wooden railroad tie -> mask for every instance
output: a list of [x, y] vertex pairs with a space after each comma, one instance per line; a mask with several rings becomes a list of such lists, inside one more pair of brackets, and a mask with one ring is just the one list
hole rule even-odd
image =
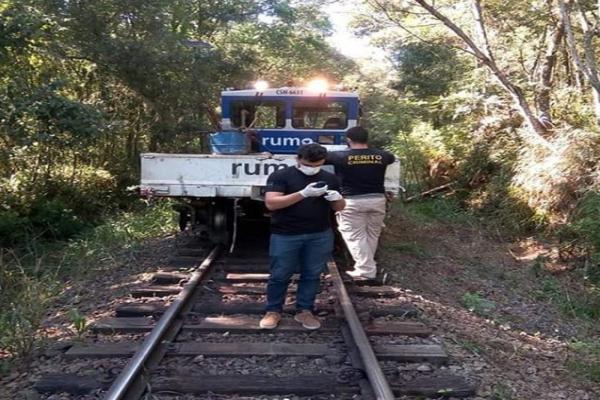
[[[266, 295], [266, 284], [246, 284], [232, 285], [220, 284], [213, 286], [207, 286], [210, 290], [214, 290], [222, 294], [253, 295]], [[175, 295], [181, 290], [181, 286], [177, 285], [152, 285], [138, 288], [132, 289], [130, 293], [132, 297], [159, 297]], [[365, 297], [394, 297], [398, 296], [398, 290], [388, 286], [371, 287], [367, 286], [363, 287], [356, 286], [351, 288], [350, 292], [355, 295]], [[291, 284], [288, 289], [288, 293], [295, 293], [297, 288], [295, 284]]]
[[[176, 343], [167, 347], [167, 356], [192, 356], [203, 355], [209, 357], [234, 357], [257, 356], [287, 356], [324, 357], [339, 354], [337, 350], [325, 344], [258, 343], [205, 343], [192, 342], [188, 343]], [[374, 349], [378, 359], [382, 361], [415, 362], [428, 362], [438, 364], [446, 363], [449, 358], [441, 346], [437, 345], [375, 345]], [[134, 342], [126, 342], [112, 343], [77, 344], [68, 349], [64, 356], [68, 358], [77, 358], [88, 357], [93, 358], [116, 357], [127, 357], [133, 355], [137, 349], [139, 344]]]
[[[335, 375], [297, 375], [286, 377], [279, 377], [259, 375], [195, 375], [178, 374], [170, 376], [151, 377], [150, 384], [154, 392], [170, 392], [200, 394], [211, 392], [217, 394], [262, 395], [294, 394], [306, 396], [324, 394], [346, 394], [360, 393], [360, 389], [356, 383], [342, 384], [338, 382]], [[398, 396], [408, 395], [434, 397], [449, 396], [458, 398], [471, 396], [475, 394], [475, 387], [467, 382], [462, 377], [450, 375], [442, 375], [431, 377], [421, 377], [408, 382], [397, 382], [391, 385], [394, 394]], [[100, 389], [107, 389], [111, 383], [99, 376], [80, 376], [73, 374], [49, 374], [42, 377], [35, 385], [36, 390], [41, 393], [55, 393], [64, 392], [81, 395]]]
[[[229, 303], [217, 302], [195, 304], [192, 309], [192, 313], [209, 315], [212, 314], [221, 315], [244, 314], [261, 315], [265, 313], [265, 303], [261, 302], [231, 302]], [[162, 314], [166, 310], [166, 306], [160, 303], [127, 303], [117, 306], [114, 314], [118, 317], [133, 317], [158, 315]], [[411, 318], [415, 317], [419, 314], [419, 310], [410, 304], [395, 306], [367, 307], [356, 306], [359, 314], [367, 313], [372, 317], [390, 316]], [[333, 314], [334, 310], [334, 306], [328, 303], [317, 301], [315, 305], [317, 314], [322, 311]], [[285, 305], [283, 312], [287, 314], [294, 314], [296, 311], [294, 305]]]
[[[269, 280], [270, 273], [240, 273], [230, 272], [226, 274], [225, 278], [217, 278], [216, 280], [223, 283], [235, 284], [236, 283], [265, 283]], [[177, 284], [188, 279], [189, 278], [189, 274], [178, 272], [166, 272], [163, 271], [155, 273], [152, 277], [151, 282], [154, 284]], [[375, 279], [365, 279], [363, 280], [356, 280], [352, 282], [359, 286], [382, 286], [381, 282]], [[299, 278], [299, 274], [294, 274], [292, 277], [292, 282], [296, 282]]]
[[[230, 332], [234, 333], [249, 332], [271, 332], [275, 331], [294, 332], [308, 332], [300, 324], [289, 318], [284, 318], [278, 327], [271, 331], [262, 329], [258, 326], [259, 318], [251, 316], [223, 317], [205, 317], [184, 325], [183, 329], [188, 331], [207, 332]], [[97, 322], [92, 327], [93, 331], [100, 333], [139, 333], [151, 331], [155, 324], [153, 318], [139, 317], [130, 317], [128, 318], [107, 318]], [[366, 333], [373, 335], [401, 335], [426, 337], [432, 333], [432, 329], [418, 322], [406, 322], [388, 321], [384, 322], [372, 321], [365, 326]], [[339, 330], [340, 322], [336, 319], [326, 319], [320, 330], [328, 332]]]

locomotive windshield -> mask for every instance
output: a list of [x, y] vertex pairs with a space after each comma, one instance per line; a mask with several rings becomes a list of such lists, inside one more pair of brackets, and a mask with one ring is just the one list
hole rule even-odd
[[360, 104], [357, 94], [345, 91], [337, 91], [331, 90], [317, 91], [302, 87], [284, 87], [277, 88], [238, 90], [229, 90], [222, 92], [221, 104], [222, 116], [221, 125], [222, 131], [252, 129], [252, 152], [269, 152], [273, 154], [295, 154], [300, 145], [310, 143], [318, 143], [344, 149], [346, 145], [345, 133], [347, 129], [358, 125]]
[[346, 129], [348, 124], [347, 104], [343, 102], [333, 102], [302, 100], [294, 103], [293, 110], [292, 127], [298, 129], [327, 129], [331, 130], [340, 129]]
[[231, 106], [232, 123], [233, 127], [240, 128], [261, 128], [266, 129], [283, 128], [285, 125], [285, 103], [276, 101], [259, 101], [245, 100], [243, 101], [234, 101]]

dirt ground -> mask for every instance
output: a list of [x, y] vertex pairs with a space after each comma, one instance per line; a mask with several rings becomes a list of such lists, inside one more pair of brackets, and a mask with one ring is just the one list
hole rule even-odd
[[[434, 220], [417, 220], [402, 209], [395, 209], [389, 217], [378, 255], [380, 266], [390, 273], [393, 285], [402, 288], [402, 295], [422, 310], [425, 321], [436, 328], [442, 338], [458, 372], [474, 377], [479, 383], [478, 396], [483, 399], [504, 400], [552, 400], [556, 399], [585, 400], [600, 399], [600, 385], [574, 367], [573, 362], [599, 363], [593, 356], [573, 352], [568, 344], [574, 341], [594, 342], [598, 340], [600, 329], [598, 321], [583, 321], [570, 317], [559, 309], [558, 305], [544, 297], [544, 281], [540, 276], [545, 269], [552, 269], [552, 261], [541, 265], [538, 256], [544, 255], [551, 261], [552, 248], [531, 238], [514, 242], [499, 237], [477, 227], [462, 223], [446, 223]], [[564, 290], [569, 291], [569, 277], [561, 277], [565, 284]]]
[[[600, 400], [600, 386], [573, 368], [573, 361], [585, 362], [586, 355], [572, 351], [569, 344], [575, 340], [590, 342], [598, 339], [600, 328], [598, 323], [586, 322], [569, 317], [553, 302], [539, 298], [540, 284], [538, 255], [552, 253], [551, 247], [531, 239], [515, 242], [507, 240], [473, 225], [416, 220], [400, 210], [394, 210], [389, 218], [378, 256], [380, 264], [391, 276], [391, 284], [399, 289], [398, 302], [411, 302], [422, 311], [420, 318], [428, 325], [436, 328], [435, 337], [444, 345], [452, 360], [447, 369], [456, 374], [469, 377], [478, 383], [477, 400]], [[133, 255], [106, 267], [107, 273], [100, 274], [91, 281], [80, 283], [66, 290], [62, 300], [49, 313], [44, 323], [42, 346], [28, 361], [15, 367], [9, 375], [0, 379], [0, 399], [42, 399], [31, 387], [42, 373], [56, 370], [62, 348], [77, 339], [66, 312], [76, 306], [89, 323], [111, 313], [117, 303], [122, 302], [131, 288], [141, 284], [153, 272], [165, 265], [180, 239], [168, 237], [150, 241]], [[98, 361], [97, 369], [111, 368]], [[93, 335], [86, 333], [85, 338], [94, 340]], [[400, 371], [402, 376], [416, 371]]]

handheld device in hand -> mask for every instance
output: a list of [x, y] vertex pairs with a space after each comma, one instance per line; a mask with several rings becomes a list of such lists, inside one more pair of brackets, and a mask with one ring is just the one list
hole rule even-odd
[[327, 182], [323, 181], [319, 181], [313, 186], [316, 188], [321, 188], [327, 186]]

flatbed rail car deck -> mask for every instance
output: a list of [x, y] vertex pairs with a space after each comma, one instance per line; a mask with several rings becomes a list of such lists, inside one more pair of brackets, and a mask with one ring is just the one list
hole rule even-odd
[[[296, 164], [296, 155], [279, 155], [269, 156], [262, 154], [240, 155], [184, 154], [145, 153], [141, 155], [142, 170], [141, 185], [142, 191], [149, 192], [156, 196], [171, 197], [219, 197], [260, 199], [268, 176], [279, 169]], [[400, 189], [400, 161], [395, 162], [387, 168], [385, 183], [386, 190], [397, 195]], [[325, 165], [325, 169], [333, 173], [333, 166]]]

